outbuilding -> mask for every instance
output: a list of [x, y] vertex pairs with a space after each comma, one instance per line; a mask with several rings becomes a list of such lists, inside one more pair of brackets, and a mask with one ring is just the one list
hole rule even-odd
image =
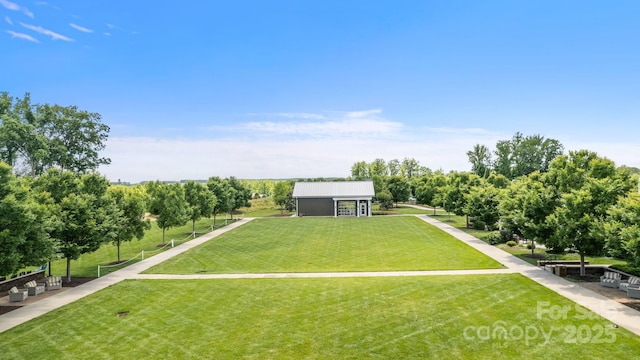
[[296, 182], [293, 191], [293, 197], [296, 202], [296, 216], [330, 216], [337, 217], [341, 216], [364, 217], [368, 217], [372, 216], [372, 199], [374, 195], [374, 187], [372, 181], [339, 181], [335, 182]]

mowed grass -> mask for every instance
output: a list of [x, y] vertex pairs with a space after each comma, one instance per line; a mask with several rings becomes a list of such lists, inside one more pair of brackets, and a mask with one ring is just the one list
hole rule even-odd
[[[202, 280], [127, 280], [1, 334], [2, 359], [231, 359], [240, 358], [263, 359], [495, 359], [629, 359], [637, 354], [640, 342], [638, 337], [583, 309], [566, 299], [518, 274], [503, 275], [443, 276], [366, 278]], [[541, 304], [543, 309], [568, 308], [567, 317], [556, 317], [551, 313], [537, 311]]]
[[304, 218], [256, 219], [230, 232], [224, 234], [200, 246], [149, 269], [147, 273], [189, 274], [198, 273], [254, 273], [287, 272], [323, 272], [475, 269], [501, 268], [500, 264], [441, 230], [413, 216], [350, 218]]

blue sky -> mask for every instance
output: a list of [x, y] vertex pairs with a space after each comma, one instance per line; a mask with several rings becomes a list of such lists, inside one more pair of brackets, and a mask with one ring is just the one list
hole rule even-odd
[[353, 162], [412, 157], [431, 169], [470, 170], [466, 152], [479, 143], [493, 148], [497, 140], [511, 138], [516, 131], [558, 139], [567, 150], [590, 149], [622, 165], [640, 167], [639, 117], [640, 113], [640, 2], [633, 0], [607, 1], [302, 1], [150, 1], [146, 0], [58, 1], [0, 0], [0, 89], [20, 98], [29, 91], [34, 102], [71, 105], [100, 114], [111, 130], [105, 153], [113, 162], [99, 171], [114, 181], [205, 179], [211, 177], [268, 178], [348, 176]]

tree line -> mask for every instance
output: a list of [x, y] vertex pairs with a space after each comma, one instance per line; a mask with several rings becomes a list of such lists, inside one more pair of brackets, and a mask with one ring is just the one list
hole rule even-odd
[[195, 222], [204, 217], [212, 217], [214, 227], [217, 215], [225, 213], [233, 214], [238, 208], [250, 206], [251, 190], [245, 183], [233, 177], [226, 178], [212, 177], [205, 184], [189, 181], [184, 184], [168, 184], [157, 181], [134, 186], [111, 185], [107, 179], [96, 172], [98, 166], [110, 163], [110, 159], [99, 156], [99, 151], [104, 149], [110, 127], [101, 123], [99, 114], [80, 110], [76, 107], [45, 104], [32, 104], [28, 93], [21, 99], [11, 97], [3, 91], [0, 95], [0, 250], [0, 276], [10, 275], [27, 266], [38, 266], [60, 257], [67, 259], [66, 276], [70, 281], [70, 262], [81, 255], [95, 251], [104, 244], [112, 242], [118, 249], [118, 261], [120, 261], [120, 245], [124, 242], [142, 238], [146, 230], [150, 228], [150, 219], [145, 214], [151, 213], [164, 233], [169, 228], [184, 225], [191, 221], [195, 232]]
[[453, 172], [433, 171], [421, 166], [411, 158], [401, 163], [420, 170], [416, 172], [405, 171], [392, 175], [382, 158], [371, 163], [357, 162], [352, 166], [352, 178], [362, 179], [367, 176], [375, 182], [376, 198], [382, 203], [407, 201], [411, 196], [418, 203], [439, 208], [468, 218], [468, 225], [480, 229], [499, 230], [491, 241], [507, 241], [515, 235], [544, 245], [551, 251], [575, 250], [581, 257], [581, 274], [584, 275], [584, 256], [589, 255], [607, 255], [625, 259], [635, 266], [640, 266], [640, 196], [638, 192], [638, 168], [616, 167], [614, 162], [588, 150], [570, 151], [564, 155], [562, 143], [535, 135], [526, 137], [518, 133], [512, 139], [498, 142], [496, 151], [491, 153], [486, 146], [477, 145], [467, 153], [473, 170], [468, 172]]

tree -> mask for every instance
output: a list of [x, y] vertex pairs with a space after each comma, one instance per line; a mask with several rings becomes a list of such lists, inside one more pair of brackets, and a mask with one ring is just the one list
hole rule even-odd
[[486, 226], [489, 230], [493, 230], [496, 228], [499, 217], [498, 207], [500, 195], [500, 190], [489, 183], [485, 181], [481, 181], [479, 185], [473, 186], [470, 190], [470, 192], [465, 194], [465, 201], [464, 210], [467, 215], [473, 219], [474, 228], [483, 230]]
[[626, 259], [634, 266], [640, 266], [640, 194], [635, 192], [623, 197], [619, 198], [618, 202], [610, 207], [607, 211], [607, 216], [602, 225], [605, 231], [606, 239], [605, 247], [609, 254], [616, 257]]
[[80, 255], [93, 252], [103, 244], [116, 239], [118, 232], [118, 220], [122, 214], [117, 208], [113, 199], [107, 195], [108, 180], [96, 173], [80, 175], [69, 171], [64, 171], [57, 169], [50, 169], [34, 181], [34, 190], [43, 193], [41, 200], [51, 208], [52, 217], [56, 218], [56, 226], [50, 233], [51, 237], [56, 240], [59, 245], [59, 250], [67, 261], [67, 268], [66, 273], [67, 281], [71, 280], [71, 260], [77, 259]]
[[11, 172], [11, 167], [4, 163], [0, 162], [0, 250], [0, 275], [8, 275], [16, 272], [21, 268], [27, 266], [38, 266], [52, 259], [57, 249], [56, 244], [50, 237], [48, 233], [54, 225], [46, 207], [37, 203], [33, 197], [26, 179], [16, 178]]
[[573, 247], [578, 251], [581, 261], [581, 276], [585, 275], [584, 264], [584, 255], [596, 255], [604, 253], [605, 239], [605, 233], [600, 226], [606, 217], [608, 209], [617, 202], [619, 197], [627, 194], [635, 185], [627, 171], [616, 170], [615, 165], [611, 160], [598, 157], [596, 153], [584, 150], [570, 152], [568, 156], [564, 155], [559, 156], [551, 163], [547, 178], [562, 193], [560, 204], [548, 219], [556, 228], [555, 239], [566, 247]]
[[[448, 182], [444, 189], [442, 199], [444, 203], [443, 206], [447, 212], [452, 212], [457, 215], [461, 216], [464, 215], [468, 215], [465, 211], [466, 199], [465, 195], [471, 192], [472, 187], [480, 185], [480, 177], [473, 173], [467, 172], [453, 172], [448, 175]], [[469, 225], [468, 216], [467, 217], [467, 226]]]
[[274, 194], [273, 196], [275, 204], [279, 206], [281, 210], [281, 214], [283, 213], [289, 199], [292, 198], [293, 187], [290, 181], [280, 181], [275, 183], [274, 188]]
[[421, 166], [417, 160], [413, 158], [404, 158], [400, 166], [400, 171], [403, 176], [409, 180], [410, 180], [416, 176], [419, 176], [425, 173], [427, 170], [426, 168]]
[[192, 181], [187, 181], [184, 186], [185, 195], [185, 199], [190, 209], [189, 218], [192, 222], [192, 233], [195, 234], [195, 222], [204, 216], [211, 214], [216, 201], [215, 196], [207, 187], [206, 185]]
[[388, 169], [385, 160], [380, 158], [376, 158], [369, 166], [369, 174], [372, 179], [374, 176], [378, 176], [383, 178], [387, 176], [388, 176]]
[[510, 179], [514, 179], [521, 176], [526, 175], [535, 171], [546, 172], [552, 160], [563, 153], [563, 146], [558, 140], [552, 139], [546, 139], [542, 136], [536, 135], [524, 137], [521, 133], [517, 132], [511, 140], [499, 140], [496, 145], [494, 171], [505, 176]]
[[191, 210], [186, 200], [183, 187], [178, 183], [168, 185], [168, 184], [160, 184], [151, 195], [151, 200], [152, 208], [158, 209], [156, 214], [157, 218], [156, 222], [162, 230], [162, 244], [165, 244], [165, 233], [168, 228], [185, 225], [188, 221]]
[[518, 178], [506, 189], [499, 204], [500, 219], [504, 228], [509, 230], [513, 233], [532, 241], [532, 254], [535, 254], [535, 242], [546, 245], [550, 249], [556, 249], [562, 245], [554, 242], [554, 227], [546, 219], [555, 212], [559, 199], [554, 188], [545, 184], [539, 171], [529, 175]]
[[108, 193], [115, 203], [116, 207], [120, 210], [120, 216], [116, 219], [117, 227], [116, 235], [113, 243], [117, 248], [117, 262], [121, 263], [121, 254], [120, 250], [122, 242], [127, 242], [133, 240], [133, 238], [142, 239], [146, 230], [150, 229], [151, 225], [149, 220], [144, 218], [148, 197], [145, 190], [140, 186], [131, 187], [120, 185], [108, 187]]
[[217, 200], [214, 205], [212, 210], [213, 218], [213, 226], [215, 227], [216, 218], [217, 214], [225, 213], [231, 211], [231, 203], [234, 199], [233, 193], [234, 189], [232, 189], [228, 182], [223, 180], [218, 177], [212, 177], [208, 179], [207, 184], [208, 189], [212, 192]]
[[366, 162], [364, 161], [359, 161], [361, 162], [357, 162], [352, 166], [351, 171], [351, 177], [355, 180], [361, 180], [368, 179], [369, 177], [369, 168]]
[[484, 145], [476, 144], [472, 150], [467, 152], [467, 154], [469, 161], [472, 165], [472, 172], [473, 172], [482, 177], [486, 177], [490, 174], [491, 170], [491, 153], [488, 147]]
[[422, 176], [417, 184], [415, 195], [417, 203], [426, 205], [430, 205], [433, 207], [434, 215], [436, 214], [436, 207], [438, 204], [442, 204], [443, 191], [447, 183], [447, 177], [440, 171], [436, 171], [435, 173]]
[[376, 194], [376, 198], [378, 201], [382, 210], [388, 210], [393, 207], [393, 199], [390, 191], [386, 189], [382, 191], [377, 193]]
[[389, 176], [395, 176], [400, 175], [401, 168], [400, 161], [397, 159], [392, 159], [387, 163], [387, 167], [389, 172]]
[[233, 212], [238, 209], [242, 207], [251, 207], [251, 192], [250, 187], [245, 185], [239, 180], [234, 177], [230, 177], [226, 180], [231, 187], [231, 188], [235, 190], [233, 193], [233, 200], [230, 204], [230, 213], [232, 219], [233, 217]]
[[74, 106], [64, 106], [44, 104], [32, 105], [29, 93], [25, 94], [24, 98], [15, 100], [6, 93], [0, 93], [0, 119], [2, 123], [0, 127], [0, 158], [5, 161], [13, 167], [14, 172], [38, 176], [48, 169], [53, 167], [80, 173], [87, 173], [96, 169], [101, 165], [110, 163], [110, 159], [99, 156], [99, 152], [104, 149], [110, 128], [100, 122], [101, 118], [100, 114], [80, 110]]
[[397, 207], [398, 202], [403, 202], [408, 200], [410, 195], [410, 185], [408, 181], [404, 177], [398, 176], [392, 176], [388, 179], [387, 188], [392, 195], [392, 199], [396, 204]]

